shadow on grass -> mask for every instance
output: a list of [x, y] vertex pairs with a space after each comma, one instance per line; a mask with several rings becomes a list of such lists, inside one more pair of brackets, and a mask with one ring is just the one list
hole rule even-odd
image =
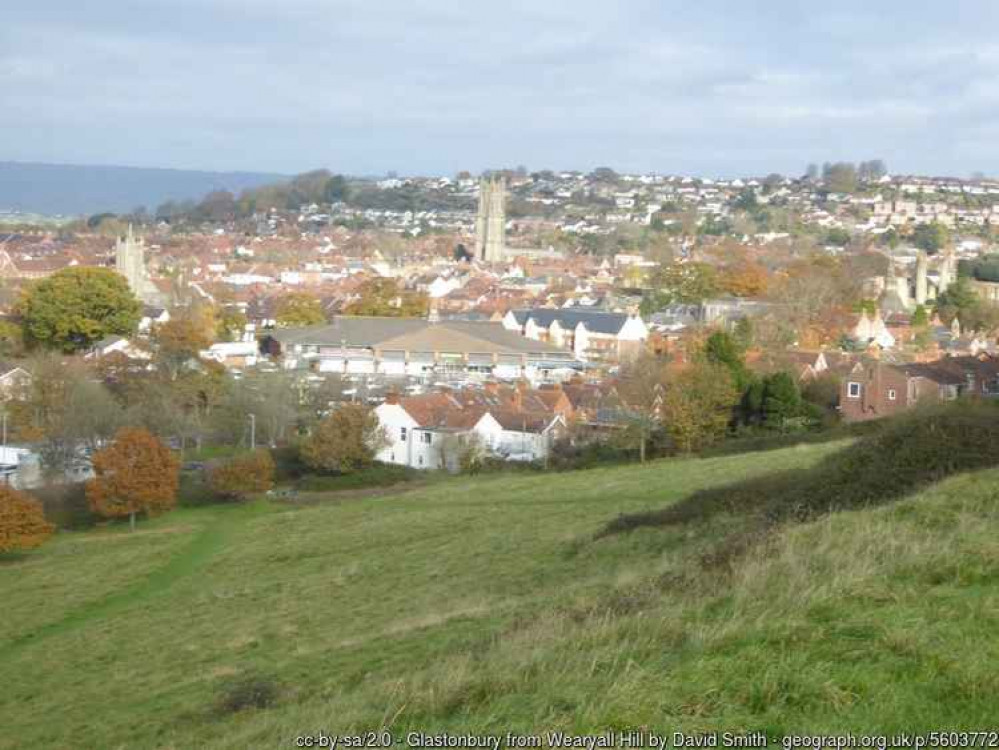
[[715, 488], [699, 491], [668, 507], [659, 510], [623, 515], [611, 521], [594, 536], [598, 539], [646, 527], [676, 527], [705, 523], [722, 516], [745, 521], [738, 533], [730, 536], [705, 557], [708, 565], [723, 563], [741, 554], [781, 523], [811, 520], [826, 513], [870, 507], [896, 501], [956, 473], [999, 466], [999, 411], [995, 404], [973, 400], [919, 411], [885, 422], [883, 428], [828, 457], [812, 468], [781, 472]]

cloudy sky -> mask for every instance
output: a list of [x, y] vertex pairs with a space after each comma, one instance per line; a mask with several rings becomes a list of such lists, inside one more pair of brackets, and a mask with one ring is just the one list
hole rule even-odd
[[524, 164], [532, 169], [611, 166], [617, 169], [730, 176], [772, 172], [801, 173], [808, 162], [884, 158], [892, 171], [966, 176], [974, 170], [999, 175], [999, 4], [992, 0], [807, 3], [800, 0], [624, 0], [619, 3], [591, 0], [90, 0], [9, 0], [0, 23], [0, 160], [109, 164], [292, 173], [322, 166], [353, 174], [442, 174]]

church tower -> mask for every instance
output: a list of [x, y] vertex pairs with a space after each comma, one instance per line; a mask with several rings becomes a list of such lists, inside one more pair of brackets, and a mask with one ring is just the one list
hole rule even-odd
[[142, 240], [135, 237], [132, 225], [129, 224], [127, 235], [123, 238], [119, 237], [116, 241], [115, 252], [115, 267], [118, 273], [125, 277], [133, 294], [146, 304], [159, 305], [163, 304], [164, 296], [153, 283], [148, 273], [145, 263], [144, 251], [145, 247]]
[[505, 208], [506, 190], [505, 179], [501, 177], [480, 179], [480, 187], [475, 239], [475, 258], [487, 262], [501, 262], [505, 254]]

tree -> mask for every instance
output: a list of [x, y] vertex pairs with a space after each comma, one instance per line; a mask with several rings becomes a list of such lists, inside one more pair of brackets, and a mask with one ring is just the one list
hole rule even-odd
[[914, 230], [912, 236], [913, 244], [917, 247], [932, 255], [936, 253], [948, 244], [950, 237], [950, 233], [946, 226], [937, 222], [932, 222], [918, 225]]
[[766, 270], [757, 263], [742, 262], [728, 268], [721, 274], [717, 284], [721, 290], [734, 296], [743, 297], [757, 297], [763, 295], [767, 291], [768, 278]]
[[53, 532], [55, 527], [45, 519], [41, 504], [29, 495], [18, 491], [7, 485], [0, 485], [0, 554], [21, 550], [32, 549], [41, 545]]
[[784, 431], [792, 419], [803, 416], [804, 406], [796, 383], [793, 377], [787, 372], [778, 372], [765, 377], [762, 382], [763, 394], [763, 421], [766, 426]]
[[87, 483], [86, 494], [90, 506], [95, 513], [107, 517], [130, 517], [130, 528], [134, 531], [136, 514], [142, 512], [152, 515], [168, 510], [174, 506], [179, 482], [179, 461], [167, 447], [146, 429], [126, 427], [119, 430], [110, 446], [94, 454], [93, 466], [96, 477]]
[[631, 437], [638, 443], [640, 461], [645, 462], [648, 440], [661, 423], [663, 399], [668, 380], [665, 362], [655, 356], [645, 353], [626, 365], [622, 370], [618, 393], [627, 406], [627, 412], [630, 416], [626, 429], [625, 439], [631, 442]]
[[971, 287], [966, 278], [961, 277], [938, 296], [936, 303], [937, 309], [942, 319], [948, 323], [956, 317], [967, 327], [977, 315], [980, 300]]
[[708, 363], [725, 368], [731, 375], [733, 384], [740, 392], [747, 387], [752, 377], [745, 364], [744, 353], [737, 340], [731, 335], [723, 331], [717, 331], [710, 335], [705, 343], [704, 354]]
[[712, 444], [724, 436], [730, 422], [733, 408], [738, 399], [738, 392], [732, 382], [731, 376], [725, 367], [707, 362], [701, 362], [693, 365], [680, 372], [666, 389], [663, 400], [663, 420], [670, 437], [678, 450], [684, 453], [690, 453]]
[[197, 207], [197, 213], [200, 218], [215, 222], [220, 222], [234, 219], [236, 212], [236, 203], [235, 198], [231, 192], [223, 190], [209, 192]]
[[857, 187], [857, 173], [856, 168], [853, 164], [846, 162], [841, 162], [830, 165], [825, 176], [826, 187], [829, 191], [835, 193], [851, 193], [856, 191]]
[[20, 304], [20, 308], [26, 341], [70, 352], [88, 348], [101, 339], [114, 334], [126, 336], [133, 334], [141, 316], [141, 304], [132, 293], [124, 277], [110, 269], [98, 267], [71, 267], [62, 270], [36, 283], [27, 291]]
[[851, 239], [851, 234], [847, 229], [838, 227], [832, 227], [826, 233], [825, 242], [830, 245], [844, 247], [850, 243]]
[[5, 357], [20, 357], [24, 355], [24, 337], [22, 328], [13, 322], [3, 319], [0, 323], [0, 356]]
[[283, 296], [278, 302], [276, 307], [275, 318], [278, 327], [302, 327], [322, 324], [326, 322], [320, 302], [315, 297], [303, 292], [295, 292]]
[[240, 339], [245, 331], [248, 320], [245, 314], [236, 307], [226, 306], [220, 309], [216, 316], [216, 329], [215, 334], [216, 338], [222, 341], [235, 341]]
[[338, 407], [327, 418], [320, 422], [312, 434], [301, 444], [300, 455], [305, 464], [318, 471], [341, 473], [349, 473], [372, 464], [375, 455], [385, 444], [385, 436], [376, 414], [363, 405], [346, 404]]
[[365, 282], [358, 290], [359, 298], [347, 306], [344, 311], [347, 315], [357, 315], [391, 317], [421, 317], [426, 315], [429, 302], [427, 295], [403, 290], [395, 279], [377, 278]]
[[714, 267], [701, 263], [669, 263], [661, 266], [652, 273], [649, 283], [652, 291], [642, 300], [642, 314], [649, 314], [672, 304], [697, 304], [717, 293], [718, 284]]
[[190, 314], [185, 314], [171, 319], [164, 323], [156, 326], [152, 333], [152, 337], [156, 345], [156, 360], [160, 367], [164, 370], [171, 380], [176, 380], [182, 369], [200, 359], [200, 353], [211, 345], [213, 340], [209, 326], [205, 322]]
[[325, 184], [323, 192], [323, 200], [327, 203], [332, 203], [345, 202], [349, 199], [350, 190], [346, 178], [341, 175], [333, 175]]
[[211, 469], [209, 476], [209, 483], [215, 493], [223, 497], [236, 500], [245, 500], [248, 494], [265, 492], [273, 488], [275, 465], [269, 450], [257, 450], [249, 454], [230, 459]]

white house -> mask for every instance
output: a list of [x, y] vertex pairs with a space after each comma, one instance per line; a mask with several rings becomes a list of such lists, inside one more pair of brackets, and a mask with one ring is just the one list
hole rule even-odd
[[387, 444], [377, 455], [378, 460], [421, 469], [439, 469], [456, 470], [462, 451], [475, 439], [489, 456], [513, 461], [536, 461], [545, 459], [558, 430], [566, 426], [561, 414], [543, 418], [500, 410], [462, 409], [461, 404], [446, 394], [427, 394], [426, 396], [403, 399], [391, 396], [374, 410], [384, 431]]
[[502, 324], [507, 330], [519, 332], [526, 338], [552, 344], [559, 347], [570, 349], [578, 359], [585, 361], [619, 361], [637, 356], [649, 334], [648, 327], [639, 315], [574, 308], [563, 308], [557, 309], [538, 308], [527, 310], [510, 310], [502, 320]]

